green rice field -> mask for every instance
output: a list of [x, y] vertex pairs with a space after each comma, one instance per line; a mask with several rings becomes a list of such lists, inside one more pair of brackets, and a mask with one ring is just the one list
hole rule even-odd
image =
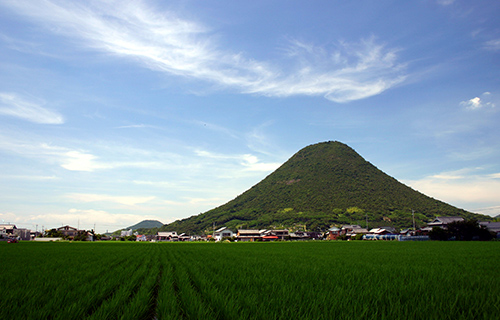
[[0, 309], [2, 319], [500, 319], [500, 242], [413, 242], [323, 241], [317, 242], [236, 243], [126, 243], [122, 242], [80, 243], [73, 242], [47, 243], [22, 242], [17, 244], [0, 243], [0, 251], [2, 256], [0, 282], [2, 286]]

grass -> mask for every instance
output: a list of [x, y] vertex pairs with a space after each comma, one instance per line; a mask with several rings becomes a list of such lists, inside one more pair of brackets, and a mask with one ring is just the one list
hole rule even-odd
[[293, 318], [310, 319], [334, 318], [341, 319], [496, 319], [500, 311], [500, 279], [496, 270], [500, 257], [500, 242], [370, 242], [355, 241], [349, 242], [222, 243], [41, 243], [0, 244], [3, 260], [0, 281], [4, 287], [0, 308], [3, 318], [18, 319], [287, 319]]

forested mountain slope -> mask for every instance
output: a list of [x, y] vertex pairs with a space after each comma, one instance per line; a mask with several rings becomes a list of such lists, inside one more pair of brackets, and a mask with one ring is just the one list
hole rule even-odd
[[356, 223], [365, 226], [367, 217], [370, 227], [385, 225], [400, 227], [412, 227], [412, 210], [414, 211], [417, 225], [422, 225], [437, 216], [461, 216], [465, 218], [489, 219], [487, 217], [474, 214], [429, 197], [401, 183], [386, 174], [364, 159], [351, 148], [343, 143], [330, 141], [311, 145], [300, 150], [278, 169], [263, 180], [230, 202], [202, 214], [174, 222], [159, 229], [193, 233], [210, 232], [214, 223], [218, 226], [226, 226], [230, 228], [297, 228], [305, 225], [308, 230], [324, 230], [334, 224]]

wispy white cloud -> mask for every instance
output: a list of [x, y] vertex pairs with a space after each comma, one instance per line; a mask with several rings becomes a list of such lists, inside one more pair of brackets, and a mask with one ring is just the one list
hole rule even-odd
[[482, 174], [478, 173], [478, 169], [466, 169], [452, 172], [445, 172], [430, 176], [417, 180], [408, 180], [404, 182], [420, 192], [451, 204], [462, 206], [469, 210], [475, 209], [478, 203], [485, 203], [493, 205], [500, 205], [500, 200], [498, 196], [500, 193], [500, 174]]
[[287, 61], [286, 66], [279, 63], [252, 59], [239, 52], [235, 53], [218, 47], [207, 28], [198, 23], [178, 18], [174, 13], [151, 7], [140, 1], [131, 2], [113, 1], [101, 2], [91, 1], [84, 4], [77, 2], [50, 0], [42, 2], [17, 0], [13, 1], [5, 0], [3, 4], [21, 14], [41, 23], [55, 33], [70, 37], [74, 43], [95, 50], [132, 59], [153, 70], [170, 74], [204, 81], [226, 87], [234, 88], [244, 93], [286, 97], [296, 95], [322, 95], [333, 102], [345, 102], [366, 98], [380, 93], [402, 82], [406, 78], [403, 74], [404, 65], [397, 62], [397, 51], [376, 43], [374, 39], [364, 40], [356, 44], [341, 43], [332, 51], [294, 40], [288, 51], [292, 61]]
[[22, 180], [45, 181], [55, 180], [60, 179], [56, 176], [51, 176], [31, 175], [1, 175], [0, 177], [4, 178], [2, 179]]
[[47, 229], [58, 227], [64, 224], [70, 225], [76, 227], [80, 226], [81, 229], [89, 230], [93, 228], [95, 223], [97, 232], [104, 232], [108, 229], [112, 231], [126, 227], [137, 223], [145, 219], [161, 220], [160, 216], [154, 215], [124, 214], [125, 213], [112, 213], [104, 210], [86, 209], [79, 209], [73, 208], [65, 212], [59, 212], [55, 213], [51, 212], [36, 214], [21, 215], [13, 213], [0, 213], [0, 219], [13, 223], [19, 224], [20, 226], [35, 229], [35, 225], [38, 225], [38, 231], [42, 230], [42, 225]]
[[143, 124], [135, 124], [133, 125], [127, 125], [115, 127], [116, 129], [120, 129], [137, 128], [157, 128], [156, 126]]
[[215, 153], [203, 150], [196, 150], [195, 152], [199, 157], [207, 159], [215, 159], [221, 161], [226, 161], [228, 160], [234, 162], [240, 166], [238, 167], [243, 167], [243, 171], [256, 171], [269, 172], [279, 167], [282, 163], [272, 163], [261, 162], [257, 156], [250, 154], [228, 155]]
[[272, 142], [272, 138], [267, 134], [266, 129], [272, 125], [274, 121], [267, 121], [255, 127], [248, 133], [246, 135], [247, 146], [252, 150], [259, 153], [269, 155], [277, 155], [277, 150], [276, 145]]
[[484, 46], [485, 48], [489, 50], [499, 51], [500, 49], [500, 39], [496, 39], [488, 41], [484, 44]]
[[136, 196], [117, 196], [102, 194], [73, 193], [66, 196], [66, 197], [74, 201], [79, 202], [110, 202], [128, 206], [133, 206], [151, 201], [156, 198], [153, 196], [144, 197]]
[[[170, 156], [166, 154], [156, 155], [156, 160], [151, 160], [152, 157], [151, 152], [132, 148], [127, 149], [120, 146], [115, 148], [109, 147], [106, 150], [106, 157], [113, 157], [113, 160], [109, 160], [103, 159], [86, 150], [70, 148], [42, 142], [34, 142], [30, 140], [17, 139], [0, 135], [0, 149], [8, 152], [17, 154], [27, 158], [40, 159], [46, 163], [58, 165], [63, 168], [70, 171], [76, 171], [91, 172], [104, 169], [129, 168], [164, 168], [166, 164], [161, 157], [170, 160], [169, 165], [174, 166], [176, 163], [171, 163], [174, 156]], [[128, 159], [124, 156], [128, 154]]]
[[40, 103], [36, 102], [31, 99], [12, 93], [0, 92], [0, 114], [11, 116], [23, 119], [31, 122], [43, 124], [60, 124], [64, 123], [63, 117], [58, 113], [42, 107]]
[[0, 135], [0, 150], [2, 150], [20, 155], [29, 158], [43, 159], [45, 161], [49, 163], [56, 163], [67, 170], [76, 171], [91, 171], [103, 167], [103, 165], [96, 162], [97, 157], [84, 151], [73, 150], [63, 147], [56, 146], [45, 143], [35, 143], [31, 141], [14, 139], [9, 137]]
[[456, 1], [454, 0], [437, 0], [437, 2], [439, 5], [446, 6], [453, 4]]
[[327, 99], [337, 102], [346, 102], [365, 98], [379, 94], [405, 80], [403, 72], [405, 65], [397, 62], [397, 49], [388, 49], [383, 45], [376, 43], [375, 37], [363, 40], [358, 43], [352, 43], [340, 42], [334, 49], [329, 51], [324, 48], [297, 41], [291, 41], [291, 45], [288, 51], [290, 56], [295, 58], [298, 62], [298, 68], [283, 78], [277, 79], [268, 83], [264, 86], [259, 87], [263, 94], [279, 96], [304, 95], [324, 95]]
[[494, 207], [481, 208], [473, 209], [472, 211], [474, 212], [483, 214], [495, 217], [500, 215], [500, 206], [492, 206]]
[[467, 109], [472, 110], [476, 110], [484, 107], [488, 107], [492, 108], [495, 107], [495, 103], [494, 103], [490, 100], [491, 98], [491, 93], [489, 92], [485, 92], [480, 96], [482, 97], [475, 97], [466, 101], [464, 101], [460, 102], [460, 105], [465, 107]]

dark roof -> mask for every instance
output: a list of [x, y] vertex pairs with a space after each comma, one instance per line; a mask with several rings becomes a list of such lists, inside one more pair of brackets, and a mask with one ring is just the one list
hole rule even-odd
[[445, 225], [454, 222], [460, 221], [464, 221], [464, 218], [457, 216], [453, 216], [449, 217], [439, 217], [435, 218], [432, 222], [428, 223], [428, 225]]
[[238, 232], [240, 235], [260, 235], [260, 231], [259, 230], [255, 230], [239, 229]]
[[490, 231], [497, 233], [499, 233], [500, 231], [500, 222], [492, 222], [486, 221], [488, 222], [479, 222], [480, 225], [485, 227]]

